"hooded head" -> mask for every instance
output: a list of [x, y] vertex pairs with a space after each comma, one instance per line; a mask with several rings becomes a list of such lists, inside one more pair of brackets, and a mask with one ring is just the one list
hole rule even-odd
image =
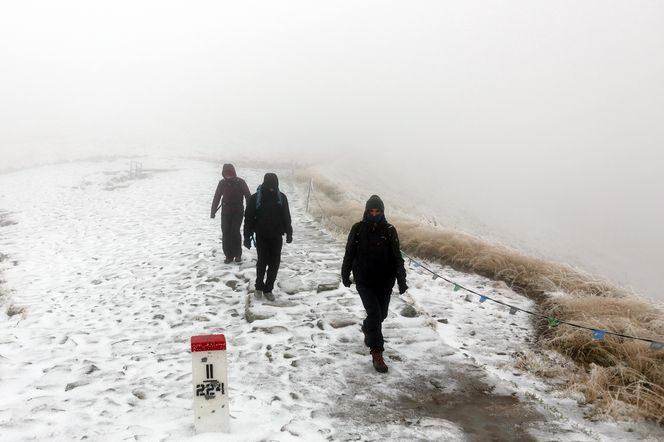
[[233, 178], [237, 176], [236, 173], [235, 169], [233, 165], [229, 163], [230, 164], [224, 164], [222, 170], [222, 174], [223, 178]]
[[377, 195], [372, 195], [367, 201], [365, 205], [365, 211], [367, 211], [371, 209], [378, 209], [382, 212], [384, 212], [384, 204], [380, 197]]
[[[384, 204], [380, 197], [376, 195], [372, 195], [367, 201], [365, 205], [364, 219], [371, 222], [380, 222], [385, 220], [384, 213]], [[378, 209], [381, 213], [373, 215], [370, 212], [371, 209]]]
[[263, 190], [269, 190], [271, 189], [275, 191], [278, 190], [279, 184], [278, 178], [276, 174], [274, 173], [266, 173], [264, 176], [264, 180], [262, 186]]
[[276, 201], [279, 206], [283, 205], [282, 204], [282, 198], [281, 194], [278, 189], [279, 183], [277, 175], [273, 173], [266, 173], [262, 184], [258, 186], [257, 191], [256, 207], [257, 209], [261, 206], [264, 201]]

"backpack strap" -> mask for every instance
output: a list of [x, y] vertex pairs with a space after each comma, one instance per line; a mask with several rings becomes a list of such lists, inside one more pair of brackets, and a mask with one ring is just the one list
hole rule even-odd
[[386, 227], [388, 238], [391, 242], [394, 238], [394, 233], [395, 229], [394, 226], [388, 223], [386, 223], [387, 225]]
[[[257, 187], [256, 198], [256, 209], [259, 209], [262, 203], [262, 184]], [[282, 193], [277, 189], [277, 204], [281, 207], [283, 207]]]
[[260, 185], [257, 187], [256, 196], [256, 209], [259, 209], [261, 205], [262, 201], [262, 185]]
[[355, 241], [356, 247], [359, 243], [360, 230], [364, 228], [364, 222], [360, 222], [359, 221], [358, 226], [355, 232]]

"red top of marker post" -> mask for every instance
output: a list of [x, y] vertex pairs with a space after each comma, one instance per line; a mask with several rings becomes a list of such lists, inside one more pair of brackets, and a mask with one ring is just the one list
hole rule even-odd
[[191, 336], [191, 352], [215, 351], [226, 350], [226, 343], [225, 336], [222, 334], [218, 335], [213, 335]]

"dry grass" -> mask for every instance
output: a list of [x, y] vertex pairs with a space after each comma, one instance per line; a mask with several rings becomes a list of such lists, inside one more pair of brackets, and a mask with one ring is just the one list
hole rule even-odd
[[[535, 300], [540, 311], [548, 316], [594, 328], [664, 341], [664, 314], [660, 307], [606, 281], [562, 263], [551, 262], [528, 256], [503, 246], [486, 242], [470, 235], [430, 225], [423, 225], [420, 221], [387, 213], [388, 219], [398, 227], [402, 249], [421, 258], [437, 261], [460, 271], [469, 272], [506, 283], [512, 289]], [[574, 370], [550, 358], [539, 358], [536, 363], [526, 357], [517, 357], [518, 365], [545, 378], [556, 378], [570, 389], [584, 394], [585, 400], [593, 405], [595, 416], [634, 420], [641, 419], [653, 420], [661, 424], [664, 420], [664, 351], [650, 352], [648, 343], [609, 336], [601, 341], [593, 341], [589, 331], [563, 325], [550, 329], [540, 320], [536, 326], [538, 340], [544, 349], [554, 350], [574, 361]], [[315, 199], [310, 202], [310, 212], [319, 217], [325, 226], [341, 233], [348, 232], [353, 223], [360, 219], [363, 209], [364, 201], [342, 191], [332, 182], [310, 171], [296, 173], [295, 178], [306, 187], [310, 179], [315, 179]]]
[[[647, 343], [608, 335], [602, 341], [592, 341], [588, 331], [566, 327], [559, 327], [554, 329], [541, 329], [539, 339], [548, 347], [568, 356], [585, 368], [587, 375], [573, 387], [584, 393], [587, 401], [595, 404], [597, 414], [626, 419], [646, 418], [662, 423], [664, 419], [664, 351], [652, 352]], [[540, 306], [543, 310], [571, 322], [629, 335], [649, 337], [664, 342], [664, 316], [658, 307], [647, 301], [631, 296], [598, 299], [590, 296], [556, 296], [545, 299]]]
[[9, 298], [8, 294], [6, 290], [3, 286], [4, 281], [0, 279], [0, 305], [2, 305], [7, 302], [7, 301]]
[[[0, 268], [0, 307], [5, 309], [5, 314], [9, 317], [11, 317], [19, 314], [25, 316], [25, 308], [17, 306], [11, 303], [10, 293], [5, 284], [6, 281], [2, 278], [2, 268]], [[0, 252], [0, 264], [5, 263], [9, 261], [9, 256], [4, 254]], [[4, 226], [0, 224], [0, 228]], [[0, 221], [3, 219], [0, 217]]]
[[5, 306], [5, 314], [10, 317], [17, 315], [21, 315], [25, 316], [25, 308], [20, 306], [15, 305], [11, 303], [11, 298], [9, 292], [4, 285], [5, 281], [0, 278], [0, 306]]
[[25, 308], [20, 306], [17, 306], [12, 304], [7, 307], [6, 312], [7, 316], [10, 317], [17, 315], [25, 315]]

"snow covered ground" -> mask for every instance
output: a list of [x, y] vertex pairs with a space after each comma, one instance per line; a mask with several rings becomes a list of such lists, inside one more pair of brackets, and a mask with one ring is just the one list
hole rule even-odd
[[[287, 172], [280, 173], [283, 191], [289, 196], [294, 223], [294, 243], [285, 245], [274, 303], [252, 295], [256, 250], [245, 251], [244, 264], [223, 265], [218, 219], [209, 219], [210, 204], [221, 166], [196, 160], [143, 158], [144, 175], [139, 178], [128, 177], [129, 160], [54, 165], [0, 175], [0, 267], [6, 293], [0, 318], [0, 440], [220, 440], [461, 440], [663, 440], [664, 431], [644, 424], [591, 423], [583, 418], [584, 410], [570, 394], [557, 392], [536, 379], [513, 368], [513, 355], [530, 347], [534, 334], [528, 317], [473, 298], [414, 267], [408, 269], [410, 290], [401, 297], [395, 294], [385, 326], [387, 375], [374, 372], [359, 330], [364, 311], [356, 291], [338, 285], [344, 240], [322, 230], [304, 211], [304, 193], [290, 184]], [[190, 336], [223, 332], [228, 342], [231, 435], [193, 434]], [[426, 264], [448, 278], [526, 309], [532, 303], [493, 281]], [[266, 170], [237, 170], [254, 190]]]

